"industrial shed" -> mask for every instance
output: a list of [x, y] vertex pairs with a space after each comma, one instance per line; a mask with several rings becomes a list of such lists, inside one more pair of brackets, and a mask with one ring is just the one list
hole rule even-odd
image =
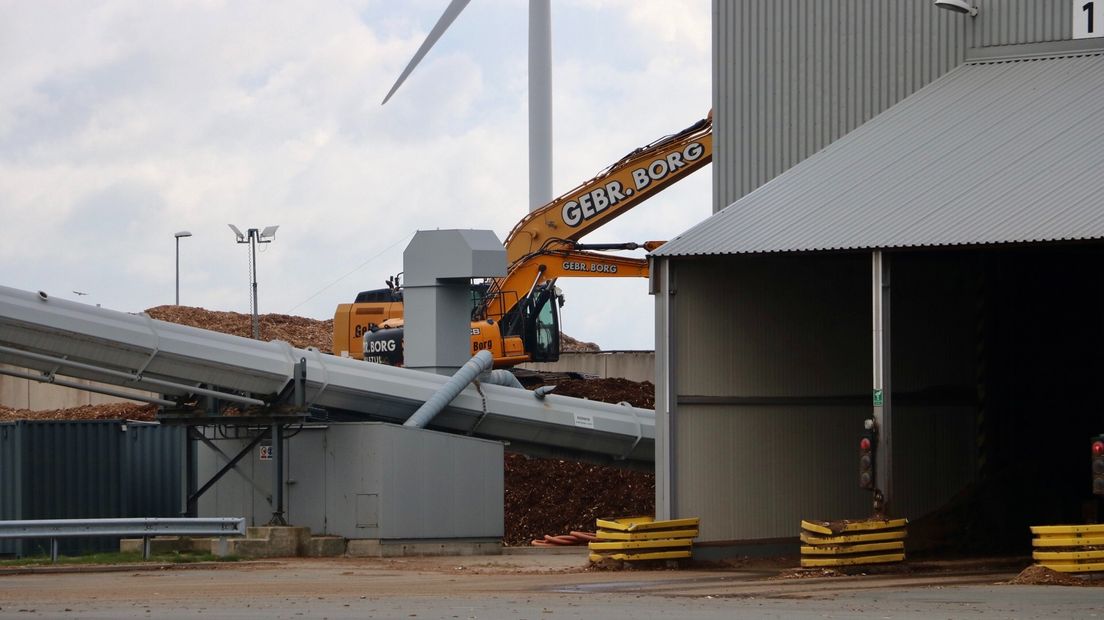
[[[1100, 519], [1090, 492], [1088, 438], [1104, 431], [1098, 392], [1104, 372], [1104, 205], [1104, 56], [1098, 39], [993, 47], [976, 43], [994, 39], [984, 16], [1015, 26], [1021, 2], [989, 3], [952, 43], [966, 46], [961, 64], [660, 248], [653, 256], [653, 289], [657, 307], [657, 512], [661, 519], [700, 515], [706, 544], [793, 539], [800, 519], [864, 518], [872, 513], [871, 494], [858, 487], [858, 442], [865, 418], [875, 417], [884, 431], [878, 476], [894, 516], [950, 522], [964, 531], [944, 531], [946, 544], [1007, 548], [1030, 543], [1026, 525]], [[722, 89], [717, 118], [744, 113], [740, 104], [726, 106]], [[723, 13], [715, 53], [725, 66]], [[1069, 3], [1047, 2], [1047, 7], [1069, 18]], [[721, 165], [714, 175], [733, 174]]]

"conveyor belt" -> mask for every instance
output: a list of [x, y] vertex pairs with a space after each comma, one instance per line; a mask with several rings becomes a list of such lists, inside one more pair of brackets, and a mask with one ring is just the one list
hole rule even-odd
[[[47, 373], [151, 391], [171, 400], [195, 394], [197, 390], [213, 390], [244, 403], [258, 399], [270, 404], [292, 381], [296, 362], [306, 359], [306, 397], [309, 405], [368, 419], [403, 422], [445, 383], [447, 377], [324, 354], [312, 349], [297, 349], [282, 341], [263, 342], [181, 325], [0, 286], [0, 362]], [[538, 400], [530, 391], [491, 385], [481, 385], [482, 397], [475, 387], [469, 385], [428, 427], [506, 441], [523, 452], [599, 460], [618, 460], [644, 467], [654, 461], [654, 411], [554, 395]]]

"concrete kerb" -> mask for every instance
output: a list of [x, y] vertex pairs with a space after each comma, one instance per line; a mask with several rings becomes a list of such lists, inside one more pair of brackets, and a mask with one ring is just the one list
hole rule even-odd
[[393, 557], [501, 555], [503, 548], [499, 540], [459, 540], [413, 541], [391, 541], [376, 539], [351, 539], [347, 541], [346, 553], [347, 557]]
[[31, 574], [64, 574], [150, 571], [181, 570], [212, 569], [226, 569], [243, 566], [270, 566], [279, 564], [271, 561], [235, 561], [233, 562], [200, 562], [172, 563], [156, 562], [116, 564], [76, 564], [70, 565], [60, 564], [33, 566], [20, 566], [0, 567], [0, 576]]
[[577, 555], [584, 557], [589, 556], [589, 548], [585, 545], [579, 545], [575, 546], [543, 547], [526, 546], [522, 547], [503, 547], [501, 552], [503, 555], [544, 556], [561, 555]]
[[[211, 554], [217, 557], [234, 556], [245, 559], [292, 557], [320, 558], [325, 557], [397, 557], [507, 555], [543, 556], [570, 555], [586, 556], [588, 550], [585, 545], [557, 547], [504, 546], [497, 540], [412, 540], [346, 539], [335, 536], [311, 536], [308, 527], [249, 527], [245, 538], [216, 538], [158, 537], [150, 539], [151, 553], [158, 554], [188, 551]], [[119, 551], [141, 553], [142, 539], [122, 539]]]

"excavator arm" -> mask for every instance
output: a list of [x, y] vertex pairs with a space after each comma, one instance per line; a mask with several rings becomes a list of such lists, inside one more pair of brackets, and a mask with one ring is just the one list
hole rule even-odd
[[[647, 278], [649, 274], [647, 259], [625, 257], [573, 249], [569, 250], [549, 250], [531, 255], [511, 266], [506, 276], [493, 280], [481, 308], [476, 308], [475, 317], [498, 319], [507, 313], [521, 297], [538, 286], [565, 277], [636, 277]], [[601, 247], [612, 249], [634, 249], [646, 246], [635, 244], [609, 244]]]
[[568, 248], [567, 244], [576, 241], [709, 163], [712, 158], [712, 112], [706, 118], [681, 131], [634, 150], [591, 179], [524, 217], [509, 234], [505, 242], [508, 264], [512, 264], [535, 252]]

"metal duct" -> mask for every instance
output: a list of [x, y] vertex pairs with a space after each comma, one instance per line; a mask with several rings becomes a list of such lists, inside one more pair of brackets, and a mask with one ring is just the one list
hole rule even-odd
[[501, 369], [496, 369], [482, 375], [477, 380], [482, 384], [487, 384], [496, 385], [520, 389], [525, 389], [524, 387], [513, 373], [507, 370]]
[[466, 387], [482, 373], [491, 369], [493, 365], [493, 355], [488, 351], [484, 350], [479, 352], [464, 364], [433, 397], [427, 401], [408, 419], [404, 422], [403, 426], [410, 427], [423, 428]]

